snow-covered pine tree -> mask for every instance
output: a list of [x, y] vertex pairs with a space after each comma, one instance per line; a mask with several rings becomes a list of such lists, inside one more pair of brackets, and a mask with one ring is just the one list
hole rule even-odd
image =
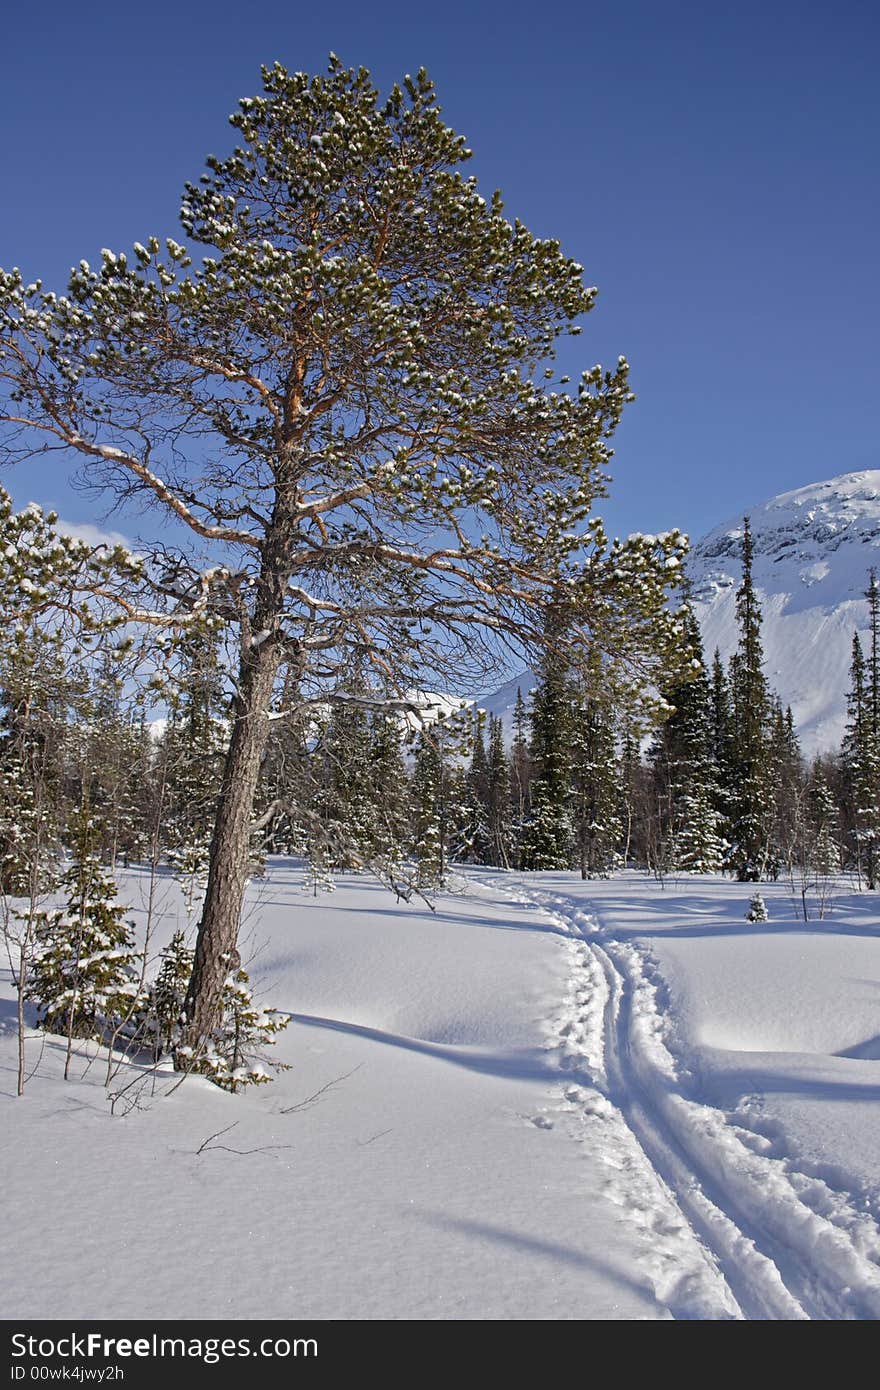
[[836, 804], [830, 788], [821, 758], [816, 757], [811, 768], [808, 789], [810, 840], [809, 861], [814, 872], [821, 878], [828, 878], [837, 873], [840, 868], [839, 818]]
[[510, 868], [513, 846], [513, 831], [511, 813], [511, 765], [505, 749], [502, 719], [498, 716], [490, 716], [487, 756], [487, 816], [489, 851], [487, 863], [504, 868]]
[[513, 734], [510, 758], [512, 836], [514, 863], [517, 868], [523, 867], [523, 842], [530, 809], [530, 792], [532, 769], [529, 748], [529, 719], [527, 707], [520, 688], [518, 686], [513, 718]]
[[572, 787], [571, 810], [574, 831], [575, 857], [582, 879], [607, 876], [618, 862], [622, 828], [618, 813], [620, 772], [611, 713], [607, 707], [581, 687], [573, 690], [570, 720], [570, 747]]
[[769, 914], [764, 900], [761, 894], [756, 890], [750, 900], [749, 907], [746, 914], [746, 919], [751, 922], [767, 922], [769, 919]]
[[370, 723], [370, 747], [369, 780], [373, 809], [371, 856], [373, 866], [388, 880], [398, 882], [398, 872], [405, 858], [410, 835], [409, 776], [404, 755], [403, 725], [399, 715], [376, 710], [372, 713]]
[[465, 847], [464, 857], [471, 862], [479, 864], [490, 863], [491, 845], [489, 798], [489, 771], [484, 729], [485, 718], [481, 711], [475, 711], [471, 736], [472, 752], [465, 783], [466, 806]]
[[156, 978], [149, 987], [145, 1006], [138, 1018], [137, 1036], [151, 1049], [156, 1060], [173, 1050], [179, 1038], [186, 992], [192, 970], [193, 949], [187, 946], [184, 931], [178, 930], [161, 953], [159, 969]]
[[802, 828], [802, 806], [805, 780], [804, 765], [790, 707], [784, 711], [777, 697], [771, 701], [771, 716], [767, 750], [769, 777], [773, 792], [773, 817], [771, 865], [791, 864], [798, 856], [797, 840]]
[[711, 714], [710, 755], [713, 768], [716, 791], [715, 807], [718, 817], [719, 832], [724, 846], [723, 852], [725, 866], [729, 861], [730, 843], [732, 836], [733, 807], [735, 782], [733, 762], [733, 720], [730, 687], [720, 652], [717, 647], [714, 653], [710, 679], [710, 710]]
[[38, 896], [44, 884], [53, 878], [64, 815], [65, 750], [68, 738], [68, 715], [76, 684], [65, 667], [61, 637], [57, 631], [45, 631], [38, 623], [21, 623], [0, 642], [0, 891], [20, 896]]
[[253, 823], [261, 829], [264, 846], [269, 853], [303, 854], [307, 837], [304, 813], [311, 801], [314, 775], [312, 754], [315, 720], [313, 710], [298, 704], [300, 663], [292, 657], [281, 664], [279, 697], [282, 708], [288, 711], [286, 716], [272, 722], [263, 759], [255, 804], [257, 814]]
[[683, 606], [684, 635], [691, 654], [691, 670], [663, 684], [661, 691], [672, 713], [657, 733], [652, 750], [654, 800], [661, 822], [658, 841], [665, 847], [668, 868], [700, 873], [715, 872], [722, 867], [723, 849], [717, 807], [719, 796], [713, 752], [713, 694], [705, 668], [699, 626], [689, 603]]
[[572, 794], [572, 728], [573, 698], [570, 670], [558, 644], [565, 622], [558, 604], [549, 611], [546, 621], [548, 645], [530, 701], [530, 754], [532, 768], [529, 819], [522, 838], [522, 867], [530, 870], [567, 869], [572, 865], [574, 849]]
[[168, 662], [168, 718], [158, 753], [165, 767], [162, 836], [167, 858], [182, 888], [187, 921], [191, 925], [198, 917], [206, 892], [212, 833], [227, 738], [224, 716], [227, 703], [219, 654], [217, 623], [202, 622], [179, 634], [172, 645]]
[[104, 1040], [139, 1011], [141, 964], [135, 945], [132, 924], [125, 920], [125, 908], [117, 902], [116, 886], [99, 861], [97, 850], [101, 830], [85, 808], [75, 816], [75, 859], [60, 881], [67, 900], [65, 908], [35, 914], [36, 951], [28, 993], [38, 1006], [40, 1027], [68, 1038]]
[[431, 887], [442, 884], [446, 867], [444, 829], [441, 811], [441, 760], [436, 742], [425, 730], [418, 735], [415, 747], [412, 778], [413, 822], [412, 850], [418, 866], [419, 885], [423, 887]]
[[242, 967], [230, 971], [224, 983], [220, 1019], [203, 1048], [194, 1054], [184, 1047], [178, 1051], [193, 1072], [207, 1076], [222, 1089], [236, 1092], [249, 1085], [263, 1084], [271, 1080], [269, 1068], [275, 1072], [288, 1069], [289, 1065], [270, 1056], [265, 1049], [275, 1045], [276, 1036], [290, 1024], [290, 1015], [277, 1010], [262, 1008], [254, 1002], [248, 974]]
[[860, 639], [856, 632], [853, 637], [847, 724], [841, 753], [845, 806], [850, 834], [850, 857], [869, 890], [876, 890], [880, 870], [880, 746], [873, 720], [873, 698]]
[[738, 648], [730, 663], [730, 682], [732, 701], [732, 749], [731, 846], [728, 861], [739, 881], [757, 881], [773, 869], [773, 850], [774, 790], [768, 753], [771, 704], [763, 663], [763, 651], [761, 639], [761, 613], [754, 586], [752, 571], [754, 550], [749, 521], [745, 516], [743, 524], [742, 560], [743, 574], [736, 598], [736, 612], [739, 629]]
[[425, 888], [442, 888], [446, 882], [450, 863], [465, 851], [467, 843], [468, 803], [465, 760], [469, 757], [472, 733], [471, 720], [466, 710], [454, 710], [419, 731], [416, 739], [411, 786], [413, 809], [412, 852], [417, 864], [419, 886]]
[[643, 791], [644, 776], [639, 739], [631, 715], [625, 710], [621, 713], [620, 756], [620, 776], [618, 796], [618, 814], [622, 829], [621, 859], [624, 868], [628, 866], [634, 854], [638, 863], [647, 862], [644, 850], [644, 831], [642, 809], [644, 800]]
[[[375, 842], [378, 816], [373, 783], [371, 736], [368, 708], [342, 703], [334, 705], [319, 743], [317, 775], [321, 784], [320, 811], [323, 841], [328, 846], [333, 866], [344, 869], [361, 869], [369, 862]], [[360, 677], [353, 682], [350, 694], [367, 698], [369, 689]]]
[[261, 94], [242, 100], [232, 119], [239, 144], [186, 188], [180, 218], [196, 254], [172, 238], [148, 238], [129, 255], [104, 251], [99, 268], [80, 262], [64, 295], [25, 282], [16, 270], [0, 272], [0, 460], [65, 447], [90, 481], [126, 503], [151, 501], [192, 543], [175, 551], [173, 573], [159, 548], [144, 573], [154, 592], [114, 591], [129, 620], [174, 626], [205, 610], [239, 629], [229, 745], [214, 826], [208, 886], [196, 950], [187, 1029], [194, 1049], [216, 1024], [228, 959], [239, 930], [258, 780], [284, 662], [299, 658], [298, 702], [330, 700], [357, 650], [400, 691], [444, 687], [452, 675], [483, 676], [496, 661], [498, 640], [527, 652], [541, 643], [541, 615], [562, 583], [572, 617], [565, 644], [574, 662], [596, 648], [614, 658], [647, 693], [658, 668], [675, 657], [675, 623], [665, 603], [685, 547], [679, 532], [610, 543], [591, 508], [607, 490], [611, 435], [630, 395], [627, 361], [586, 371], [572, 391], [546, 367], [561, 336], [577, 332], [596, 295], [555, 241], [537, 238], [460, 172], [471, 151], [441, 118], [433, 86], [423, 70], [381, 99], [367, 71], [347, 69], [334, 56], [324, 77], [265, 67]]

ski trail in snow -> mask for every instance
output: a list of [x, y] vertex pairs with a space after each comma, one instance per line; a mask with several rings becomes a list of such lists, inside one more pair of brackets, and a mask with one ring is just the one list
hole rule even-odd
[[609, 991], [605, 1035], [606, 1062], [610, 1093], [650, 1163], [661, 1174], [695, 1232], [713, 1255], [745, 1318], [756, 1320], [803, 1320], [810, 1316], [785, 1285], [775, 1264], [765, 1256], [729, 1216], [717, 1194], [710, 1191], [705, 1174], [697, 1173], [655, 1103], [651, 1079], [642, 1076], [633, 1051], [633, 1004], [631, 987], [627, 977], [617, 970], [610, 956], [595, 942], [591, 947], [605, 970]]
[[[635, 1215], [649, 1234], [672, 1233], [662, 1256], [683, 1261], [677, 1286], [666, 1268], [664, 1279], [654, 1278], [657, 1294], [675, 1316], [777, 1320], [877, 1318], [880, 1314], [880, 1268], [871, 1253], [851, 1239], [857, 1215], [839, 1193], [830, 1201], [816, 1202], [809, 1184], [784, 1161], [755, 1153], [723, 1112], [682, 1095], [675, 1064], [664, 1040], [664, 1021], [640, 951], [618, 941], [575, 901], [518, 881], [513, 896], [542, 909], [572, 936], [570, 996], [560, 1030], [562, 1068], [585, 1063], [600, 1093], [572, 1086], [564, 1092], [570, 1113], [580, 1106], [585, 1116], [615, 1116], [618, 1124], [606, 1124], [604, 1159], [621, 1172], [608, 1194]], [[653, 1179], [655, 1210], [648, 1219], [644, 1202]], [[683, 1241], [671, 1209], [692, 1238]], [[703, 1269], [697, 1273], [693, 1246], [702, 1253]], [[715, 1288], [710, 1291], [707, 1270], [714, 1276]]]

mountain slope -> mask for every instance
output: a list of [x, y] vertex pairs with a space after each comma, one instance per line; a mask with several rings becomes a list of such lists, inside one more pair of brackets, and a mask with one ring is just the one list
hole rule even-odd
[[[761, 601], [767, 677], [785, 705], [791, 705], [805, 754], [837, 749], [844, 731], [852, 635], [867, 628], [867, 607], [864, 597], [870, 567], [880, 565], [880, 470], [865, 470], [799, 488], [742, 511], [749, 514], [754, 540], [754, 577]], [[736, 646], [735, 594], [741, 577], [742, 515], [715, 528], [693, 547], [688, 567], [708, 661], [716, 648], [727, 661]], [[536, 678], [526, 671], [475, 701], [477, 705], [502, 718], [509, 732], [518, 685], [526, 697]]]
[[[748, 509], [755, 549], [753, 572], [761, 603], [767, 676], [784, 704], [791, 706], [806, 754], [837, 748], [844, 731], [852, 636], [867, 627], [867, 607], [864, 597], [869, 569], [880, 562], [880, 469], [848, 474], [788, 492]], [[688, 568], [708, 659], [717, 646], [726, 660], [736, 646], [735, 595], [741, 574], [741, 517], [715, 528], [693, 547]]]

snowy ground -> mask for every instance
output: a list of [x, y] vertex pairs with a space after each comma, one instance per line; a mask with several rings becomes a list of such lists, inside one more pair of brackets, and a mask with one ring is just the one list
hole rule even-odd
[[[2, 1158], [8, 1197], [0, 1272], [4, 1317], [556, 1319], [875, 1318], [880, 1313], [880, 917], [868, 895], [837, 898], [831, 920], [799, 925], [783, 884], [765, 889], [771, 922], [748, 924], [744, 886], [697, 878], [664, 885], [636, 874], [585, 885], [570, 875], [470, 874], [462, 892], [438, 897], [435, 911], [399, 903], [367, 879], [345, 878], [333, 895], [306, 896], [296, 866], [279, 860], [253, 890], [242, 954], [266, 1001], [295, 1015], [276, 1050], [292, 1066], [272, 1084], [234, 1098], [193, 1077], [175, 1090], [168, 1074], [131, 1090], [110, 1115], [100, 1062], [81, 1059], [65, 1085], [60, 1041], [33, 1038], [28, 1057], [41, 1063], [22, 1100], [14, 1097], [15, 1037], [7, 971], [0, 1011]], [[178, 898], [168, 882], [159, 946], [177, 925]], [[120, 887], [137, 908], [145, 881], [132, 871]]]

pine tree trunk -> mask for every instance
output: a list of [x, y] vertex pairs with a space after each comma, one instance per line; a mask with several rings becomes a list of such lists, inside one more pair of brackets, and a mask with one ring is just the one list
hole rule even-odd
[[268, 642], [257, 648], [243, 664], [234, 705], [234, 718], [211, 846], [206, 893], [195, 953], [194, 966], [184, 1010], [186, 1020], [180, 1046], [190, 1050], [183, 1056], [179, 1050], [175, 1061], [182, 1071], [189, 1067], [217, 1021], [223, 986], [231, 967], [230, 954], [235, 950], [247, 877], [253, 809], [261, 763], [269, 732], [269, 707], [279, 659], [273, 643]]

